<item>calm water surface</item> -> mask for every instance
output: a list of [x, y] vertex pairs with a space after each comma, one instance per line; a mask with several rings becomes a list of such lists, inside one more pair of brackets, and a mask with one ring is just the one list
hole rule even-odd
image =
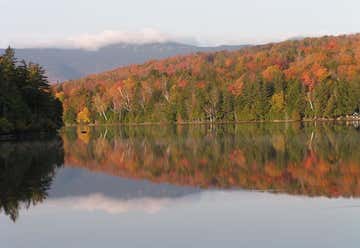
[[354, 124], [294, 124], [253, 124], [231, 125], [118, 127], [87, 128], [83, 127], [64, 129], [60, 137], [38, 141], [0, 142], [0, 247], [179, 247], [360, 247], [360, 129]]

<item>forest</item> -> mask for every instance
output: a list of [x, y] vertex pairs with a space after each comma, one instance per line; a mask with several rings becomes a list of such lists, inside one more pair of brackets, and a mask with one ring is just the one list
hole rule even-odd
[[64, 110], [64, 120], [66, 124], [85, 123], [151, 123], [218, 122], [334, 119], [342, 118], [359, 112], [360, 100], [360, 34], [341, 36], [328, 36], [317, 38], [307, 38], [244, 48], [237, 51], [227, 51], [207, 53], [199, 53], [183, 56], [177, 56], [162, 60], [153, 60], [141, 65], [131, 65], [80, 79], [57, 84], [52, 88], [57, 98], [62, 102]]
[[15, 57], [14, 49], [8, 48], [0, 58], [0, 134], [17, 134], [26, 132], [51, 131], [58, 129], [62, 124], [62, 113], [63, 111], [61, 102], [55, 98], [45, 75], [45, 72], [40, 65], [23, 61], [18, 61]]

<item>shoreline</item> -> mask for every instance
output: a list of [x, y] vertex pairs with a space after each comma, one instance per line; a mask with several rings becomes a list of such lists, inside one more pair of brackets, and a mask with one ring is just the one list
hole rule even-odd
[[207, 121], [197, 122], [178, 122], [174, 123], [168, 122], [156, 122], [134, 123], [113, 123], [105, 124], [107, 123], [99, 124], [82, 124], [66, 125], [62, 126], [59, 130], [50, 132], [40, 131], [42, 132], [26, 132], [16, 133], [0, 134], [0, 142], [14, 142], [26, 140], [39, 139], [44, 139], [55, 136], [60, 133], [63, 128], [80, 127], [102, 127], [125, 126], [135, 127], [146, 126], [163, 126], [174, 125], [178, 126], [193, 125], [226, 125], [231, 124], [235, 125], [246, 124], [264, 124], [297, 123], [359, 123], [360, 127], [360, 119], [346, 118], [348, 119], [314, 119], [292, 120], [272, 120], [250, 121], [221, 121], [211, 122]]
[[347, 118], [345, 119], [314, 119], [292, 120], [275, 120], [241, 121], [217, 121], [213, 122], [207, 121], [180, 122], [155, 122], [133, 123], [123, 123], [119, 122], [115, 123], [103, 123], [79, 124], [65, 125], [56, 131], [47, 132], [45, 131], [35, 132], [37, 131], [30, 132], [10, 133], [4, 134], [0, 134], [0, 142], [11, 141], [27, 140], [36, 139], [42, 139], [54, 136], [58, 134], [63, 128], [80, 127], [92, 127], [131, 126], [135, 127], [138, 126], [162, 126], [175, 125], [179, 126], [184, 125], [221, 125], [232, 124], [236, 125], [241, 124], [252, 124], [291, 123], [311, 123], [309, 122], [318, 123], [360, 123], [360, 119]]
[[245, 124], [268, 123], [309, 123], [311, 122], [316, 123], [335, 122], [333, 123], [346, 122], [360, 122], [360, 119], [345, 118], [347, 119], [314, 119], [292, 120], [264, 120], [242, 121], [217, 121], [213, 122], [207, 121], [201, 121], [179, 122], [153, 122], [131, 123], [118, 122], [112, 123], [101, 123], [79, 124], [65, 125], [62, 127], [69, 127], [86, 126], [90, 127], [109, 126], [153, 126], [176, 125], [210, 125], [233, 124]]

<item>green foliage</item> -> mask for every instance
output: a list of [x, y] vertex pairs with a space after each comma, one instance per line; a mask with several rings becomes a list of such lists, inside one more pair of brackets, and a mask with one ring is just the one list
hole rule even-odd
[[305, 110], [306, 102], [305, 90], [302, 84], [297, 81], [296, 81], [289, 84], [287, 89], [285, 98], [286, 104], [285, 108], [286, 110], [286, 115], [289, 119], [296, 120], [300, 120], [303, 118]]
[[73, 107], [71, 107], [67, 109], [64, 113], [64, 122], [70, 124], [74, 124], [76, 123], [76, 119], [77, 115]]
[[29, 131], [48, 131], [55, 130], [62, 125], [62, 103], [53, 96], [44, 71], [39, 65], [30, 63], [28, 64], [23, 61], [18, 63], [14, 55], [14, 51], [9, 47], [1, 57], [0, 55], [0, 133], [5, 133]]

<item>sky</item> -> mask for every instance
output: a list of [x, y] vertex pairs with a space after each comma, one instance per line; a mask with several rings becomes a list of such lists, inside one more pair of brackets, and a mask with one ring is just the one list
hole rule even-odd
[[130, 42], [137, 42], [176, 41], [193, 44], [204, 45], [263, 43], [277, 41], [295, 37], [356, 33], [360, 30], [359, 0], [219, 0], [123, 0], [63, 0], [59, 1], [39, 0], [0, 0], [0, 47], [11, 45], [17, 47], [36, 47], [40, 46], [75, 47], [94, 49], [100, 46], [121, 41]]

